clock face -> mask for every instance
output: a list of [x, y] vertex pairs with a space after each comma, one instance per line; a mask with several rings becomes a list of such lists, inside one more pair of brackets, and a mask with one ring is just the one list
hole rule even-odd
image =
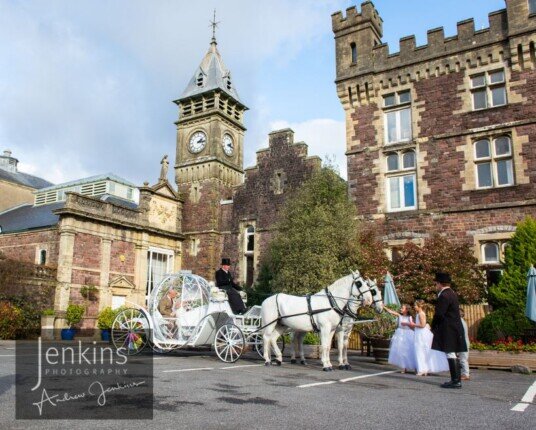
[[230, 156], [233, 154], [234, 150], [234, 143], [232, 138], [229, 134], [225, 134], [223, 137], [222, 142], [222, 146], [224, 151], [226, 155]]
[[205, 133], [201, 131], [198, 131], [191, 136], [189, 143], [189, 150], [193, 153], [198, 153], [202, 151], [205, 147], [207, 142], [207, 138]]

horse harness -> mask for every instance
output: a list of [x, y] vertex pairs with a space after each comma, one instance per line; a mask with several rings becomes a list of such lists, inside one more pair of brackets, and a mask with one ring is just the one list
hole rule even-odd
[[[310, 293], [305, 296], [307, 304], [307, 312], [284, 316], [281, 315], [279, 307], [278, 298], [279, 294], [276, 295], [276, 306], [278, 314], [277, 322], [282, 319], [304, 315], [309, 315], [312, 328], [315, 333], [319, 333], [319, 329], [314, 318], [314, 315], [332, 310], [334, 310], [341, 318], [339, 324], [340, 325], [345, 315], [357, 320], [359, 316], [350, 309], [349, 302], [354, 300], [358, 301], [362, 301], [361, 298], [364, 294], [360, 289], [363, 283], [354, 279], [352, 287], [359, 282], [358, 291], [358, 295], [351, 294], [351, 296], [343, 308], [341, 309], [332, 293], [328, 290], [327, 286], [324, 290], [328, 299], [331, 308], [327, 308], [312, 310], [311, 297]], [[369, 287], [369, 290], [373, 296], [376, 295], [376, 292], [373, 293]], [[355, 296], [355, 300], [351, 298]], [[272, 322], [266, 325], [270, 325]]]

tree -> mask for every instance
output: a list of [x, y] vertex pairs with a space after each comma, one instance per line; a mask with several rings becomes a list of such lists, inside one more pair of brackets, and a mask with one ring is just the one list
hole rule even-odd
[[437, 271], [449, 272], [452, 276], [454, 289], [458, 293], [461, 303], [475, 303], [481, 301], [485, 294], [485, 279], [471, 248], [470, 244], [453, 244], [446, 237], [435, 235], [425, 241], [423, 247], [411, 242], [405, 244], [401, 251], [402, 257], [392, 268], [394, 279], [400, 293], [400, 299], [405, 302], [411, 302], [419, 298], [428, 301], [435, 300], [437, 293], [435, 289], [434, 274]]
[[[339, 278], [350, 273], [350, 270], [361, 269], [360, 260], [366, 260], [372, 253], [360, 251], [360, 232], [354, 204], [349, 200], [346, 182], [340, 178], [333, 168], [328, 166], [319, 170], [288, 200], [278, 226], [278, 232], [270, 245], [271, 267], [273, 275], [273, 290], [295, 294], [302, 294], [315, 292], [327, 286]], [[372, 240], [362, 232], [361, 239]], [[372, 268], [374, 264], [368, 264]]]
[[273, 294], [273, 277], [271, 264], [266, 260], [261, 263], [258, 277], [254, 286], [249, 288], [246, 287], [246, 292], [248, 296], [248, 306], [261, 305], [265, 299]]
[[495, 308], [514, 308], [520, 310], [525, 309], [527, 280], [526, 276], [531, 264], [536, 264], [536, 219], [528, 217], [523, 221], [518, 224], [516, 230], [509, 243], [505, 251], [504, 271], [500, 281], [497, 285], [490, 288], [490, 301]]

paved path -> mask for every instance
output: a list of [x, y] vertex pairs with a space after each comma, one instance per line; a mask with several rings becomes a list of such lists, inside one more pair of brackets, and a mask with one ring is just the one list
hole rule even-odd
[[9, 343], [0, 343], [0, 429], [56, 429], [60, 428], [81, 429], [180, 429], [322, 429], [326, 428], [387, 429], [401, 428], [452, 429], [532, 429], [536, 420], [536, 406], [533, 392], [536, 388], [534, 375], [521, 375], [508, 372], [477, 370], [473, 371], [473, 380], [464, 384], [463, 390], [445, 390], [438, 387], [448, 376], [415, 377], [415, 375], [398, 373], [391, 366], [380, 366], [360, 357], [352, 357], [353, 371], [322, 372], [319, 363], [315, 361], [306, 366], [285, 364], [280, 367], [265, 367], [253, 355], [234, 364], [221, 363], [212, 353], [175, 353], [164, 356], [156, 356], [154, 363], [155, 389], [154, 420], [145, 422], [119, 421], [14, 421], [14, 351]]

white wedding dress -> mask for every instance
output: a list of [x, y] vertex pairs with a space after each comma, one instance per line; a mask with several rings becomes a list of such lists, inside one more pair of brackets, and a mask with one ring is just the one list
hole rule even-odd
[[415, 335], [413, 331], [410, 327], [401, 325], [401, 323], [409, 323], [411, 319], [411, 316], [405, 316], [401, 315], [398, 319], [398, 326], [391, 340], [389, 354], [388, 362], [400, 368], [409, 370], [411, 369], [415, 369], [415, 346], [414, 348]]
[[[428, 324], [426, 324], [424, 328], [415, 327], [415, 353], [416, 373], [433, 373], [449, 371], [449, 366], [445, 353], [431, 349], [433, 337], [433, 335]], [[417, 313], [416, 320], [416, 324], [419, 324], [419, 316]]]

